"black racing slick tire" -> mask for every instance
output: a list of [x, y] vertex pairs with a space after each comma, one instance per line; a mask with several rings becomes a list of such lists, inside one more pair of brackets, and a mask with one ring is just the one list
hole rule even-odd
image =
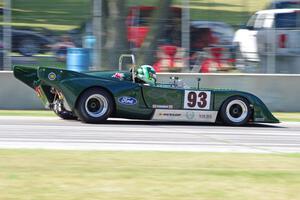
[[87, 90], [82, 94], [81, 94], [77, 102], [76, 107], [76, 113], [79, 118], [82, 122], [95, 124], [100, 123], [104, 123], [107, 119], [112, 113], [114, 108], [114, 102], [112, 96], [106, 91], [102, 89], [98, 88], [92, 88]]
[[232, 126], [239, 126], [246, 125], [249, 121], [252, 115], [252, 110], [249, 102], [246, 98], [238, 96], [234, 96], [229, 98], [228, 98], [223, 104], [220, 110], [220, 117], [224, 124]]

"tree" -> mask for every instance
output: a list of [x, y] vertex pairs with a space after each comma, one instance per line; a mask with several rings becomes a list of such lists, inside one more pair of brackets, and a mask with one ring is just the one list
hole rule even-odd
[[107, 56], [109, 66], [118, 66], [118, 59], [121, 54], [128, 53], [129, 51], [129, 44], [127, 38], [127, 32], [126, 21], [127, 11], [126, 0], [106, 0], [108, 5], [109, 18], [105, 21], [107, 21], [106, 29], [107, 27], [107, 33], [105, 47], [104, 45], [104, 50], [108, 52], [108, 58]]
[[97, 42], [97, 48], [99, 53], [101, 53], [100, 61], [97, 63], [101, 63], [101, 66], [95, 66], [101, 68], [101, 69], [109, 67], [109, 69], [116, 69], [118, 65], [118, 59], [121, 53], [128, 53], [129, 49], [129, 45], [127, 39], [127, 32], [126, 21], [127, 11], [126, 0], [93, 0], [101, 3], [102, 12], [99, 13], [99, 17], [93, 17], [96, 19], [96, 23], [100, 23], [101, 28], [97, 30], [97, 24], [93, 26], [96, 30], [94, 34], [97, 35], [97, 40], [101, 42]]
[[[118, 59], [120, 55], [126, 53], [130, 53], [129, 44], [127, 37], [127, 31], [126, 18], [128, 13], [127, 0], [93, 0], [102, 2], [102, 9], [101, 16], [97, 19], [101, 18], [102, 33], [94, 33], [98, 35], [97, 39], [101, 38], [101, 43], [98, 42], [97, 49], [101, 49], [101, 69], [105, 66], [109, 67], [109, 69], [116, 68], [118, 65]], [[157, 0], [157, 8], [151, 18], [150, 23], [150, 31], [142, 46], [137, 53], [138, 59], [138, 63], [152, 63], [154, 59], [158, 44], [157, 38], [160, 38], [163, 32], [164, 23], [165, 21], [161, 19], [168, 19], [171, 3], [172, 5], [172, 0]]]
[[155, 53], [157, 49], [158, 45], [158, 38], [161, 38], [164, 28], [166, 20], [167, 19], [169, 18], [171, 11], [170, 13], [171, 8], [172, 0], [157, 0], [157, 8], [154, 13], [153, 17], [151, 19], [150, 31], [145, 40], [142, 46], [138, 52], [138, 63], [142, 64], [143, 63], [147, 63], [151, 64], [154, 61], [156, 53]]

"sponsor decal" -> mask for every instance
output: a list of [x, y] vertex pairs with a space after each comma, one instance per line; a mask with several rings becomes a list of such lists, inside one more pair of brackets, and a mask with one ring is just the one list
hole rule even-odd
[[199, 114], [199, 118], [204, 119], [211, 119], [214, 117], [210, 114]]
[[48, 74], [48, 78], [50, 81], [54, 81], [56, 78], [56, 74], [53, 72], [52, 72]]
[[194, 119], [195, 115], [195, 113], [193, 112], [187, 111], [186, 114], [187, 119], [191, 120]]
[[165, 109], [173, 109], [173, 105], [154, 105], [156, 104], [152, 105], [152, 108], [156, 108]]
[[164, 109], [156, 109], [152, 118], [154, 120], [165, 120], [178, 121], [197, 122], [215, 122], [217, 117], [218, 111], [214, 111], [194, 110], [178, 110], [172, 109], [168, 110]]
[[255, 121], [265, 121], [265, 118], [255, 118]]
[[135, 98], [126, 96], [123, 96], [119, 98], [118, 101], [120, 104], [127, 105], [133, 105], [137, 104], [137, 100]]
[[116, 73], [111, 77], [116, 78], [120, 80], [123, 80], [125, 75], [123, 74], [125, 73], [117, 73], [119, 72]]
[[173, 117], [178, 117], [182, 115], [179, 113], [159, 113], [160, 116]]

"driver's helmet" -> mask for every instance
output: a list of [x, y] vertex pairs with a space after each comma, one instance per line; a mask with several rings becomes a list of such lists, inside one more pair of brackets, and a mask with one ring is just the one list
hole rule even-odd
[[143, 81], [147, 84], [151, 85], [155, 85], [156, 83], [156, 72], [154, 68], [152, 66], [148, 65], [144, 65], [140, 66], [137, 70], [137, 78], [138, 78]]

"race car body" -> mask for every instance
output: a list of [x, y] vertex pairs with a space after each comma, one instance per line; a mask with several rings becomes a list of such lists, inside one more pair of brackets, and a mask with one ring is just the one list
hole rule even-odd
[[87, 72], [82, 73], [55, 68], [39, 67], [32, 67], [14, 66], [14, 73], [15, 77], [34, 89], [47, 108], [53, 109], [59, 116], [65, 119], [79, 118], [82, 121], [88, 123], [103, 123], [109, 117], [150, 120], [177, 121], [200, 122], [215, 122], [219, 121], [229, 125], [242, 125], [252, 122], [277, 123], [279, 122], [271, 113], [259, 98], [249, 93], [232, 90], [208, 89], [200, 88], [188, 88], [178, 87], [175, 82], [172, 84], [148, 84], [140, 80], [133, 70], [129, 71], [109, 71]]

